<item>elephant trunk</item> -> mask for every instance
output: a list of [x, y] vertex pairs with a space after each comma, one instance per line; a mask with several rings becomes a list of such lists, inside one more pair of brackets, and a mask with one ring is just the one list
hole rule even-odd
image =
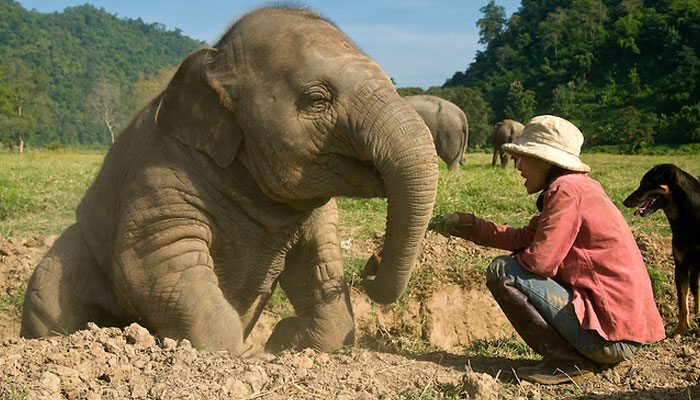
[[385, 185], [388, 207], [385, 241], [382, 251], [369, 259], [364, 270], [364, 287], [371, 300], [381, 304], [387, 304], [396, 301], [406, 288], [431, 216], [437, 191], [438, 171], [438, 162], [431, 134], [421, 117], [397, 95], [392, 91], [394, 95], [388, 94], [389, 99], [377, 113], [376, 119], [368, 121], [372, 126], [382, 130], [383, 135], [371, 134], [377, 141], [369, 145], [374, 151], [375, 164]]

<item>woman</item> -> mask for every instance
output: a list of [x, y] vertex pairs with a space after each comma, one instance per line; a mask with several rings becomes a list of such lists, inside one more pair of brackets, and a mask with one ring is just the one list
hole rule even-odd
[[651, 283], [640, 253], [630, 229], [622, 215], [606, 194], [599, 183], [586, 174], [591, 169], [578, 158], [584, 137], [575, 125], [562, 118], [545, 115], [533, 118], [525, 127], [520, 138], [501, 147], [518, 159], [517, 167], [523, 177], [528, 194], [542, 192], [536, 201], [540, 214], [533, 217], [526, 227], [514, 228], [483, 220], [469, 213], [454, 213], [445, 215], [443, 224], [438, 230], [441, 234], [458, 236], [482, 245], [513, 251], [514, 255], [497, 257], [489, 266], [486, 275], [487, 285], [507, 317], [524, 341], [544, 358], [538, 366], [520, 368], [516, 371], [520, 379], [546, 384], [556, 384], [572, 380], [579, 381], [591, 377], [599, 364], [615, 364], [631, 358], [641, 344], [658, 341], [665, 337], [664, 327], [653, 298]]

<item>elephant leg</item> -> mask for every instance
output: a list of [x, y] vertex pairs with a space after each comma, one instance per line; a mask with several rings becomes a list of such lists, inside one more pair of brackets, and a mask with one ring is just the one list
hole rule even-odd
[[354, 343], [354, 323], [348, 287], [345, 279], [337, 236], [337, 210], [333, 200], [329, 204], [315, 211], [313, 220], [300, 242], [286, 255], [286, 267], [279, 281], [296, 312], [296, 316], [284, 319], [276, 326], [265, 347], [266, 351], [277, 352], [289, 348], [299, 349], [309, 347], [321, 351], [333, 351], [345, 345]]
[[492, 161], [492, 166], [496, 166], [498, 158], [499, 158], [499, 151], [497, 147], [494, 151]]
[[123, 244], [120, 248], [126, 249], [121, 256], [121, 265], [130, 266], [122, 269], [124, 282], [119, 285], [133, 313], [140, 316], [144, 325], [153, 333], [161, 337], [169, 337], [177, 340], [187, 338], [196, 348], [214, 351], [229, 351], [234, 357], [241, 354], [243, 342], [243, 332], [239, 314], [227, 300], [221, 290], [207, 242], [208, 232], [204, 226], [196, 230], [196, 223], [189, 226], [174, 226], [143, 238], [136, 243]]
[[455, 159], [447, 165], [448, 170], [453, 171], [459, 170], [461, 165], [461, 161], [459, 158]]
[[71, 333], [85, 327], [87, 322], [93, 321], [102, 326], [113, 325], [120, 325], [124, 322], [116, 317], [127, 314], [119, 308], [117, 298], [84, 241], [77, 225], [73, 225], [62, 234], [36, 268], [29, 282], [25, 296], [20, 336], [32, 338]]
[[506, 168], [510, 160], [511, 156], [507, 152], [503, 151], [501, 151], [501, 166], [504, 168]]

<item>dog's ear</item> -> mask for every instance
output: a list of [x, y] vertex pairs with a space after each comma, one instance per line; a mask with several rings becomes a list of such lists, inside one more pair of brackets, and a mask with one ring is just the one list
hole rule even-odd
[[186, 58], [161, 96], [155, 120], [163, 135], [169, 135], [184, 144], [195, 148], [206, 153], [213, 158], [217, 165], [224, 167], [232, 162], [242, 141], [242, 136], [236, 124], [232, 101], [223, 98], [211, 78], [210, 71], [217, 49], [205, 48], [197, 51]]

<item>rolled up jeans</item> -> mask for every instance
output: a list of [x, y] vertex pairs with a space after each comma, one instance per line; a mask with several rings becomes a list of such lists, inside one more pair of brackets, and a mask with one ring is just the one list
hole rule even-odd
[[627, 341], [607, 341], [597, 331], [583, 328], [577, 318], [571, 301], [573, 297], [571, 290], [563, 286], [552, 279], [540, 276], [524, 269], [514, 256], [499, 256], [491, 262], [487, 269], [486, 276], [487, 281], [507, 277], [513, 280], [515, 287], [524, 293], [543, 318], [583, 355], [596, 362], [603, 364], [614, 364], [630, 359], [639, 347], [639, 343]]

